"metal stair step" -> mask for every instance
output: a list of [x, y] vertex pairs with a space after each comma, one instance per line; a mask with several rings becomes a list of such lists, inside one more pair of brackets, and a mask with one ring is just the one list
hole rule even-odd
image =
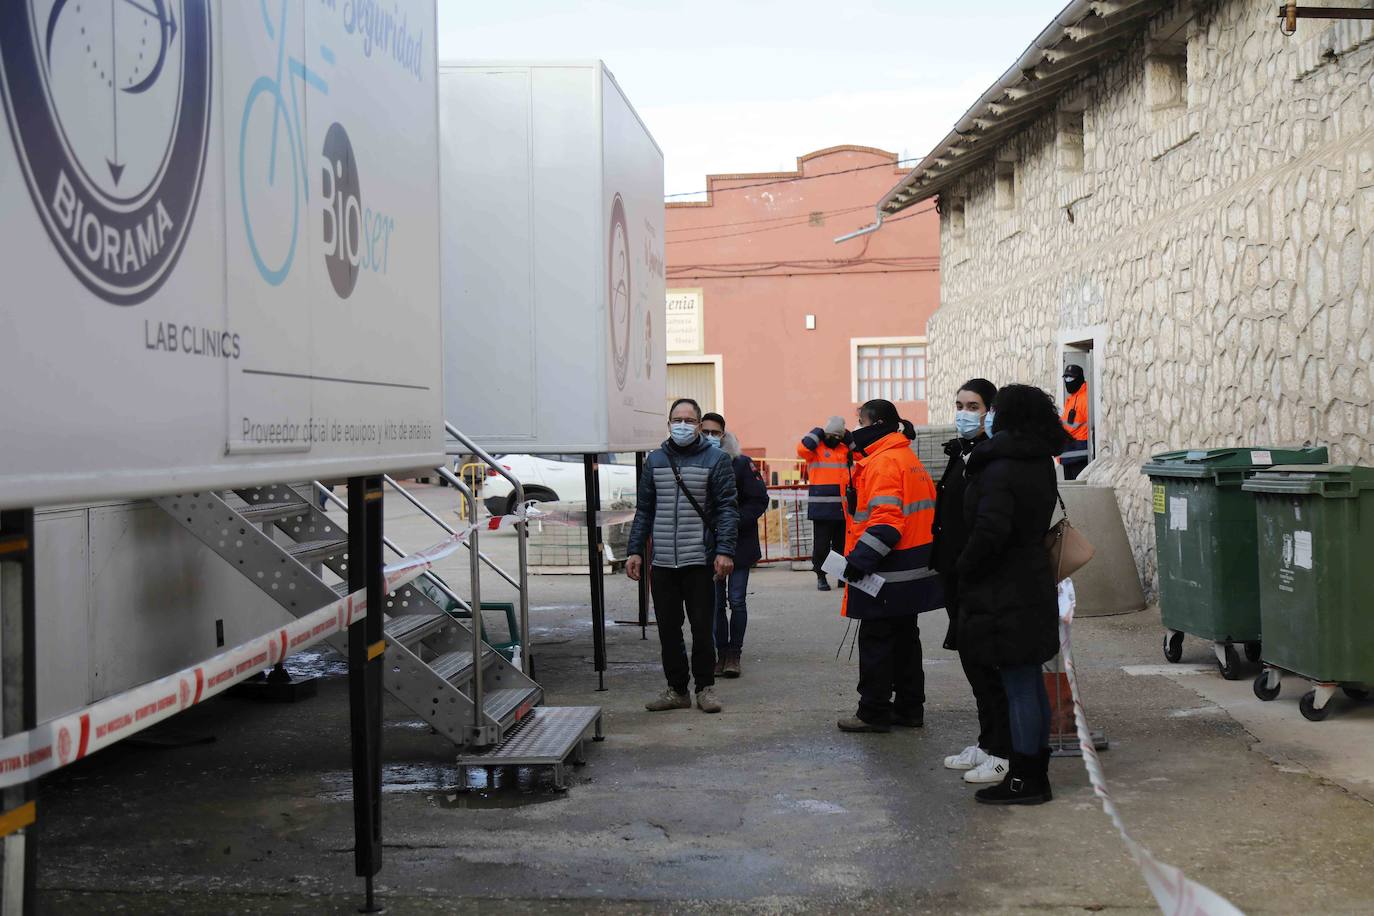
[[247, 506], [238, 510], [239, 514], [246, 520], [256, 523], [265, 522], [304, 514], [308, 512], [308, 505], [303, 502], [274, 502], [264, 504]]
[[542, 692], [540, 687], [536, 685], [490, 690], [485, 693], [483, 700], [483, 712], [492, 720], [501, 723], [504, 728], [524, 718], [538, 700]]
[[[472, 652], [468, 650], [458, 650], [440, 655], [427, 663], [431, 669], [443, 679], [456, 685], [466, 681], [472, 675]], [[491, 646], [483, 646], [483, 656], [484, 666], [492, 660], [495, 653]]]
[[315, 559], [321, 559], [342, 555], [347, 549], [348, 543], [346, 539], [331, 539], [302, 542], [285, 547], [286, 552], [296, 559], [303, 562]]
[[582, 759], [583, 744], [590, 737], [600, 741], [602, 734], [602, 707], [537, 707], [496, 746], [460, 754], [456, 760], [460, 768], [506, 766], [553, 766], [555, 770], [555, 784], [560, 788], [565, 787], [564, 764], [570, 760], [576, 762]]
[[453, 620], [445, 613], [435, 615], [405, 615], [392, 618], [384, 625], [384, 632], [388, 641], [408, 646], [413, 646], [447, 626]]

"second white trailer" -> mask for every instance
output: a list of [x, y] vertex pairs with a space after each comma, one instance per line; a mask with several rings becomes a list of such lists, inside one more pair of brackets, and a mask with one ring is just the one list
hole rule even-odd
[[441, 253], [447, 418], [490, 452], [570, 452], [643, 451], [657, 446], [665, 436], [665, 320], [663, 154], [603, 62], [571, 63], [445, 63], [440, 65]]

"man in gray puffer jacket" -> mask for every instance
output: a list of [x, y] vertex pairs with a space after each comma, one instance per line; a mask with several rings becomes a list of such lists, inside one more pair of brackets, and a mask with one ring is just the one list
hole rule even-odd
[[[628, 548], [627, 575], [637, 581], [642, 573], [646, 544], [652, 536], [651, 585], [667, 690], [645, 706], [650, 712], [692, 707], [688, 684], [695, 679], [698, 709], [710, 713], [720, 712], [721, 705], [714, 691], [715, 645], [714, 641], [715, 599], [713, 580], [728, 577], [732, 569], [737, 536], [738, 510], [735, 477], [730, 456], [700, 436], [701, 409], [696, 401], [684, 398], [675, 401], [669, 415], [670, 438], [646, 458]], [[690, 622], [692, 637], [690, 670], [682, 630], [684, 620]]]

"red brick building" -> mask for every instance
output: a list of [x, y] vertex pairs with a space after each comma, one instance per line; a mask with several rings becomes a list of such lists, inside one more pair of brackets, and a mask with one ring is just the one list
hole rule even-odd
[[881, 396], [897, 403], [904, 416], [918, 424], [927, 421], [926, 321], [939, 305], [939, 221], [932, 204], [887, 221], [882, 231], [836, 245], [832, 239], [873, 222], [876, 201], [905, 173], [893, 153], [865, 147], [838, 146], [799, 157], [796, 172], [709, 175], [707, 201], [667, 203], [666, 254], [668, 288], [668, 395], [697, 397], [707, 409], [720, 409], [751, 454], [791, 458], [799, 436], [834, 413], [851, 420], [862, 401]]

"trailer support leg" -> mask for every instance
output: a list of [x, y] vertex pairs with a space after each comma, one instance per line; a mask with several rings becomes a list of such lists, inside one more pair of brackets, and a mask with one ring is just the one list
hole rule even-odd
[[588, 538], [588, 563], [593, 624], [594, 666], [598, 676], [598, 691], [606, 690], [604, 677], [607, 664], [605, 638], [605, 590], [603, 566], [604, 551], [599, 523], [600, 504], [599, 473], [596, 454], [584, 454], [584, 478], [586, 497], [586, 511]]
[[[36, 728], [35, 655], [34, 513], [30, 508], [0, 512], [0, 692], [0, 731], [6, 736]], [[34, 911], [36, 788], [35, 781], [5, 790], [0, 798], [0, 896], [0, 916], [26, 916]]]
[[350, 593], [365, 589], [366, 613], [348, 628], [350, 718], [355, 826], [355, 873], [365, 879], [365, 902], [360, 912], [379, 912], [383, 909], [375, 902], [373, 882], [382, 865], [381, 809], [381, 697], [383, 654], [383, 603], [384, 597], [382, 525], [383, 491], [380, 476], [350, 478], [348, 482], [348, 585]]

